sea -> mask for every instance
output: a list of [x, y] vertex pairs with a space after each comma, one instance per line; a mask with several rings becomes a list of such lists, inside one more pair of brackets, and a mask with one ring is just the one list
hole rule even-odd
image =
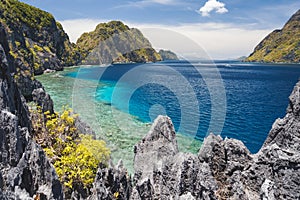
[[114, 64], [107, 66], [78, 66], [66, 68], [64, 71], [41, 75], [36, 78], [42, 82], [46, 90], [51, 96], [55, 104], [55, 110], [60, 111], [66, 106], [73, 109], [77, 114], [95, 130], [98, 139], [104, 139], [111, 150], [114, 163], [121, 159], [130, 172], [133, 173], [134, 145], [144, 137], [150, 129], [151, 125], [158, 115], [167, 115], [172, 119], [176, 132], [180, 151], [185, 152], [197, 153], [205, 137], [212, 133], [219, 135], [223, 138], [232, 138], [241, 140], [252, 153], [257, 153], [263, 144], [275, 120], [284, 117], [289, 101], [289, 96], [300, 75], [300, 65], [292, 64], [275, 64], [249, 63], [237, 61], [187, 61], [181, 60], [179, 61], [167, 61], [155, 63], [146, 63]]

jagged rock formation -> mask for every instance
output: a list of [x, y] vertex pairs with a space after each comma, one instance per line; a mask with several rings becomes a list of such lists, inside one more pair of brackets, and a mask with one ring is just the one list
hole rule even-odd
[[119, 21], [112, 21], [107, 23], [101, 23], [97, 26], [95, 30], [91, 32], [82, 34], [80, 38], [78, 39], [76, 44], [80, 50], [83, 59], [81, 64], [96, 64], [94, 65], [103, 64], [119, 63], [138, 62], [153, 62], [160, 61], [161, 59], [160, 55], [152, 48], [151, 44], [143, 35], [139, 30], [134, 28], [130, 28], [126, 25]]
[[33, 98], [33, 101], [36, 102], [37, 105], [41, 106], [42, 112], [45, 113], [46, 111], [50, 111], [50, 113], [54, 113], [54, 107], [53, 102], [49, 94], [47, 94], [43, 88], [39, 88], [34, 90], [33, 90], [32, 94]]
[[211, 134], [205, 139], [202, 147], [197, 155], [189, 154], [179, 153], [177, 149], [176, 139], [174, 129], [171, 120], [167, 117], [159, 116], [155, 121], [150, 131], [135, 147], [135, 166], [134, 185], [131, 199], [250, 199], [300, 199], [300, 192], [300, 89], [300, 82], [298, 82], [289, 98], [290, 102], [288, 107], [286, 116], [282, 119], [276, 120], [264, 144], [258, 153], [253, 155], [248, 150], [241, 141], [233, 139], [223, 139], [219, 136]]
[[215, 198], [215, 192], [218, 187], [217, 182], [213, 176], [209, 164], [205, 162], [201, 162], [197, 155], [180, 153], [178, 151], [174, 128], [170, 118], [162, 116], [159, 116], [155, 121], [149, 133], [135, 147], [135, 158], [134, 167], [135, 171], [134, 180], [134, 186], [131, 199], [198, 199], [202, 198], [207, 199]]
[[245, 61], [258, 62], [277, 62], [296, 63], [300, 63], [300, 10], [298, 10], [289, 20], [284, 26], [282, 30], [275, 30], [271, 33], [265, 38], [255, 47], [254, 51]]
[[168, 61], [173, 60], [179, 60], [176, 54], [173, 52], [169, 50], [161, 50], [157, 53], [159, 53], [162, 59], [162, 60], [166, 61], [170, 60]]
[[[0, 199], [32, 199], [34, 196], [39, 199], [63, 199], [62, 187], [59, 181], [54, 169], [50, 163], [42, 149], [31, 139], [31, 123], [29, 119], [29, 112], [24, 100], [17, 87], [10, 72], [13, 71], [13, 59], [9, 54], [9, 46], [6, 40], [0, 40], [0, 108], [1, 106], [0, 115]], [[1, 31], [1, 39], [7, 36]]]
[[123, 166], [122, 161], [120, 161], [117, 166], [113, 167], [112, 163], [110, 168], [102, 168], [102, 169], [99, 167], [95, 180], [93, 190], [92, 188], [93, 194], [88, 199], [92, 200], [107, 199], [129, 199], [132, 190], [131, 177], [128, 175], [127, 171]]

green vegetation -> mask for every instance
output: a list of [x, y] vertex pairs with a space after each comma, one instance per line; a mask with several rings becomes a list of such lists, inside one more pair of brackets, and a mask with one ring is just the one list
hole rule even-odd
[[34, 46], [34, 50], [40, 52], [44, 51], [43, 50], [43, 48], [36, 44]]
[[294, 14], [291, 18], [281, 30], [275, 30], [270, 34], [256, 47], [254, 51], [245, 61], [264, 62], [283, 62], [300, 63], [300, 10]]
[[44, 46], [43, 48], [46, 52], [51, 53], [51, 51], [49, 47], [48, 46]]
[[113, 62], [153, 62], [160, 61], [161, 59], [160, 55], [152, 48], [151, 44], [143, 35], [139, 30], [134, 28], [130, 28], [126, 25], [119, 21], [113, 21], [106, 23], [101, 23], [97, 26], [95, 30], [91, 32], [82, 34], [80, 38], [77, 41], [77, 45], [79, 49], [83, 59], [82, 64], [107, 64]]
[[50, 112], [42, 113], [41, 109], [39, 107], [31, 109], [31, 115], [33, 126], [35, 139], [43, 148], [53, 164], [60, 179], [64, 185], [64, 190], [67, 198], [74, 189], [82, 188], [89, 190], [92, 186], [99, 164], [101, 163], [106, 166], [110, 157], [110, 152], [104, 141], [94, 139], [89, 135], [84, 135], [77, 130], [75, 126], [75, 121], [78, 116], [73, 114], [72, 110], [64, 108], [63, 112], [60, 114], [56, 113], [51, 115]]
[[143, 48], [141, 49], [135, 50], [129, 53], [122, 55], [123, 56], [128, 60], [134, 62], [141, 63], [150, 62], [154, 62], [162, 60], [160, 55], [152, 48]]
[[0, 22], [5, 28], [8, 34], [10, 46], [10, 50], [15, 53], [12, 55], [17, 58], [21, 59], [22, 63], [31, 68], [34, 74], [41, 74], [49, 64], [45, 65], [45, 61], [46, 57], [52, 63], [57, 63], [51, 67], [55, 67], [60, 66], [54, 70], [62, 69], [62, 65], [66, 66], [75, 65], [79, 62], [80, 58], [78, 51], [70, 42], [60, 23], [56, 22], [53, 16], [49, 13], [34, 7], [18, 1], [19, 0], [0, 0]]
[[54, 18], [53, 17], [50, 13], [46, 12], [34, 7], [18, 1], [16, 0], [1, 0], [0, 9], [4, 11], [3, 14], [3, 19], [5, 19], [5, 21], [13, 21], [19, 23], [17, 24], [21, 24], [23, 23], [27, 24], [30, 28], [38, 30], [42, 28], [42, 27], [49, 26], [54, 22]]

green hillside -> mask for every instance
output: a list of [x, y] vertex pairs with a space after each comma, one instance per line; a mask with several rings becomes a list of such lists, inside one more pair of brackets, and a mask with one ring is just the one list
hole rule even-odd
[[79, 62], [80, 57], [74, 45], [70, 43], [69, 39], [62, 27], [54, 18], [50, 13], [44, 11], [16, 0], [0, 0], [0, 21], [6, 28], [9, 35], [9, 42], [11, 51], [11, 55], [22, 60], [23, 64], [28, 65], [29, 69], [35, 73], [33, 74], [41, 74], [46, 69], [51, 69], [60, 70], [64, 66], [68, 66], [76, 64]]
[[124, 63], [131, 62], [153, 62], [160, 61], [161, 59], [160, 55], [152, 48], [151, 44], [143, 35], [139, 30], [134, 28], [130, 28], [126, 25], [119, 21], [113, 21], [106, 23], [101, 23], [97, 26], [95, 30], [91, 32], [82, 34], [80, 38], [77, 41], [77, 45], [80, 50], [83, 59], [81, 64], [108, 64], [116, 62]]
[[289, 20], [281, 30], [275, 30], [270, 34], [261, 42], [255, 47], [254, 51], [245, 61], [258, 62], [273, 62], [296, 63], [300, 63], [300, 10], [298, 10]]

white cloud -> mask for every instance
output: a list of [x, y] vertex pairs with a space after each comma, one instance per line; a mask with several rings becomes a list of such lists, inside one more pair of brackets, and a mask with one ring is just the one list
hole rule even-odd
[[210, 12], [214, 11], [215, 9], [215, 12], [221, 14], [226, 13], [229, 11], [225, 8], [225, 4], [219, 1], [215, 0], [208, 0], [205, 4], [204, 6], [199, 9], [199, 14], [200, 12], [202, 16], [210, 16]]
[[[245, 26], [222, 23], [194, 23], [177, 25], [147, 24], [126, 22], [123, 22], [131, 27], [139, 28], [143, 33], [151, 42], [154, 48], [159, 49], [169, 49], [184, 57], [194, 54], [198, 56], [204, 55], [204, 54], [215, 59], [221, 59], [236, 58], [240, 56], [247, 56], [252, 52], [254, 48], [266, 35], [272, 31], [271, 29], [256, 29], [250, 25], [243, 25]], [[76, 42], [76, 41], [82, 33], [94, 30], [98, 23], [107, 21], [109, 20], [85, 19], [79, 19], [75, 20], [67, 20], [61, 22], [65, 30], [70, 37], [71, 41]]]

